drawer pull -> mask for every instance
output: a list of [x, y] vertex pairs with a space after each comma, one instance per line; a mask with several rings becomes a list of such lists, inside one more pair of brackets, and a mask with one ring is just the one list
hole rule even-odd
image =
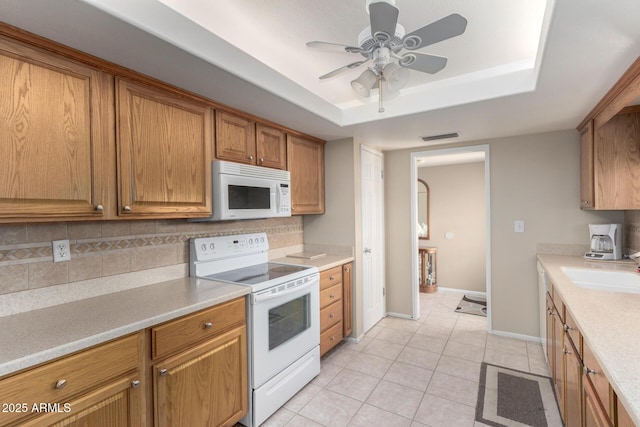
[[334, 341], [335, 340], [335, 336], [331, 336], [330, 339], [330, 341]]
[[134, 388], [134, 389], [139, 387], [141, 383], [139, 380], [133, 380], [131, 383], [131, 387]]
[[103, 212], [104, 209], [102, 205], [99, 204], [95, 206], [95, 211], [99, 212]]
[[568, 355], [573, 353], [571, 351], [566, 349], [567, 348], [563, 348], [563, 354]]
[[567, 324], [565, 324], [564, 327], [564, 331], [567, 332], [571, 330], [572, 330], [574, 329]]
[[591, 374], [593, 375], [597, 374], [597, 371], [594, 370], [589, 368], [586, 366], [584, 366], [584, 372], [587, 376]]
[[67, 383], [67, 381], [63, 379], [56, 381], [55, 388], [58, 389], [62, 389], [66, 387]]
[[330, 319], [334, 318], [335, 316], [334, 312], [333, 314], [332, 312], [329, 316]]
[[166, 369], [162, 369], [159, 371], [159, 375], [163, 377], [168, 375], [168, 370]]
[[331, 281], [335, 280], [335, 277], [334, 276], [330, 276], [329, 280]]
[[334, 299], [335, 297], [335, 295], [334, 294], [330, 294], [329, 297], [330, 299]]
[[205, 324], [204, 322], [204, 327], [202, 327], [206, 330], [211, 329], [213, 325], [212, 322], [206, 322]]

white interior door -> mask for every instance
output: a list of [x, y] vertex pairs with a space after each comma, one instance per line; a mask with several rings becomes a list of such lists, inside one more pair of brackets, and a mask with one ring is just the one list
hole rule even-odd
[[367, 331], [385, 316], [385, 298], [384, 289], [385, 285], [384, 256], [384, 211], [383, 158], [381, 153], [361, 147], [361, 168], [362, 238], [363, 316], [363, 332]]

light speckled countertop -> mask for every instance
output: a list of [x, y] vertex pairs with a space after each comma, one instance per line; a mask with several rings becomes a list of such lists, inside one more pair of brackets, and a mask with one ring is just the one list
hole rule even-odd
[[327, 254], [327, 255], [318, 258], [312, 259], [289, 257], [290, 256], [270, 260], [273, 262], [285, 263], [289, 264], [302, 265], [317, 267], [319, 271], [325, 270], [351, 262], [355, 259], [353, 256]]
[[250, 287], [188, 277], [67, 303], [4, 317], [0, 317], [0, 376], [30, 367], [146, 328], [248, 294]]
[[565, 303], [588, 345], [601, 365], [614, 390], [636, 424], [640, 426], [640, 334], [638, 330], [640, 323], [640, 294], [632, 294], [584, 289], [575, 285], [561, 270], [562, 266], [599, 270], [635, 271], [636, 263], [616, 263], [592, 262], [576, 256], [537, 255], [555, 289]]

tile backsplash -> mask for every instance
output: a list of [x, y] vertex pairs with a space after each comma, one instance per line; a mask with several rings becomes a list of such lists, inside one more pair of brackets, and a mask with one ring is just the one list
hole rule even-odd
[[623, 246], [624, 244], [623, 252], [631, 254], [632, 253], [640, 251], [640, 210], [635, 210], [631, 211], [624, 211], [623, 238]]
[[[189, 251], [188, 238], [257, 232], [267, 232], [271, 250], [303, 244], [303, 234], [302, 217], [296, 217], [245, 221], [213, 222], [190, 223], [185, 220], [158, 220], [91, 222], [13, 225], [0, 225], [0, 294], [4, 294], [34, 289], [162, 267], [188, 263]], [[71, 260], [67, 262], [52, 263], [52, 240], [70, 240]]]

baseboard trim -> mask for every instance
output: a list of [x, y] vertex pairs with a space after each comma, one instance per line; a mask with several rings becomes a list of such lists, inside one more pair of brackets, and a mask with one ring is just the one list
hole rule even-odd
[[402, 313], [391, 312], [387, 312], [387, 316], [389, 317], [393, 317], [406, 319], [411, 320], [417, 320], [419, 317], [418, 318], [414, 318], [410, 315], [409, 315]]
[[439, 289], [447, 292], [463, 294], [479, 296], [486, 296], [486, 292], [474, 291], [451, 288], [441, 287], [439, 285]]
[[491, 333], [491, 334], [504, 337], [511, 338], [516, 338], [518, 339], [540, 343], [542, 342], [541, 338], [536, 336], [531, 336], [509, 332], [493, 330], [488, 332]]

